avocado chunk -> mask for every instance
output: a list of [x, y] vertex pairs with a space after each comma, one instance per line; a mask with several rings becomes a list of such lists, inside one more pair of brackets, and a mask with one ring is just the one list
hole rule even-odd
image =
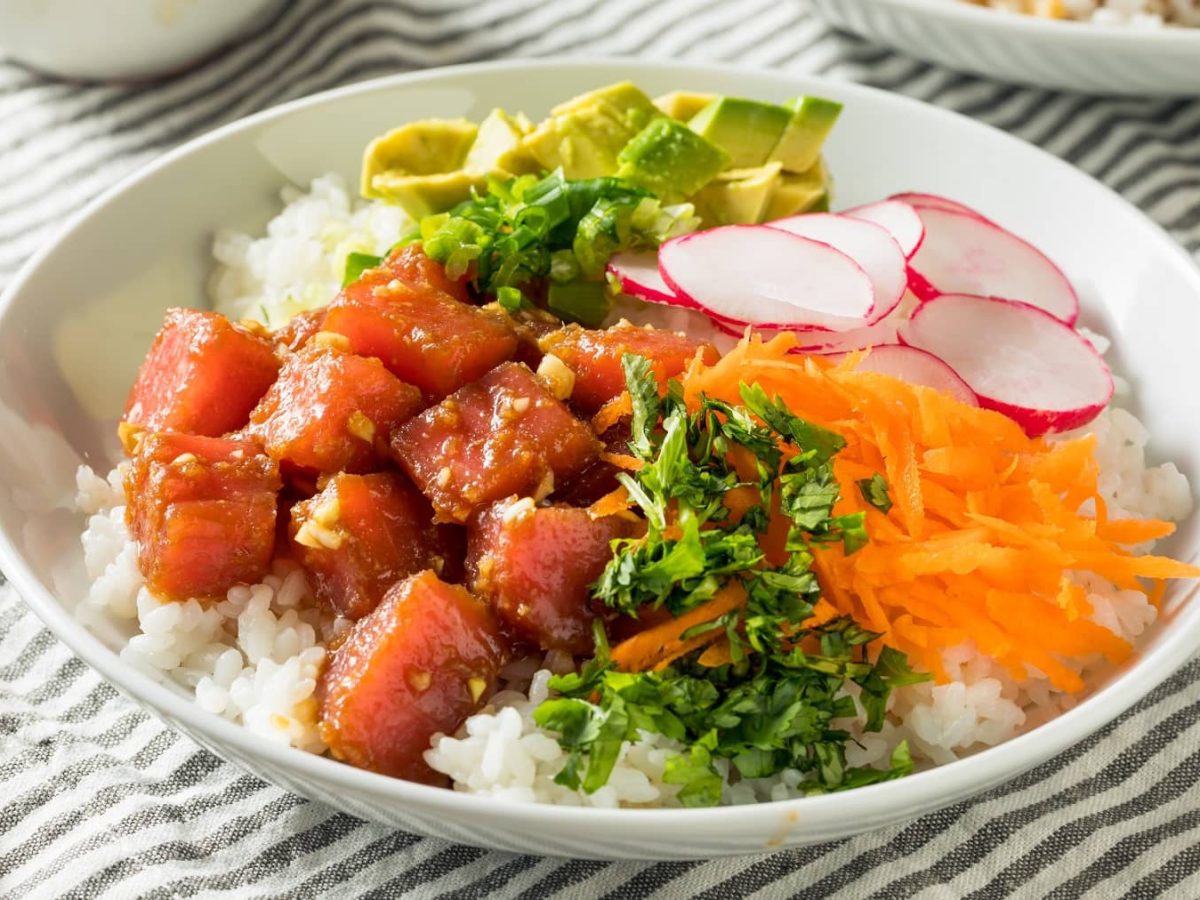
[[793, 116], [792, 111], [785, 107], [736, 97], [718, 97], [702, 108], [688, 123], [691, 129], [724, 149], [730, 156], [730, 165], [736, 169], [757, 167], [767, 162], [773, 149], [777, 146]]
[[688, 121], [714, 99], [716, 95], [683, 91], [674, 91], [655, 98], [653, 103], [661, 112], [670, 117], [682, 121]]
[[624, 81], [601, 87], [569, 99], [553, 107], [550, 114], [554, 117], [589, 110], [598, 105], [606, 106], [619, 111], [633, 119], [641, 119], [638, 129], [659, 114], [652, 101], [643, 91], [630, 81]]
[[477, 135], [464, 160], [463, 169], [474, 172], [517, 175], [538, 171], [538, 164], [524, 144], [524, 137], [532, 131], [533, 126], [523, 115], [511, 116], [502, 109], [496, 108], [480, 123]]
[[664, 117], [651, 122], [620, 151], [617, 176], [646, 188], [664, 200], [671, 201], [692, 195], [709, 182], [729, 164], [729, 156], [722, 149], [693, 131], [686, 124]]
[[364, 197], [375, 198], [386, 196], [376, 188], [376, 180], [385, 173], [389, 178], [433, 175], [453, 172], [461, 168], [476, 137], [478, 126], [464, 119], [454, 120], [424, 120], [410, 123], [390, 131], [372, 141], [364, 152], [361, 180], [361, 192]]
[[769, 158], [781, 162], [785, 171], [799, 173], [808, 171], [817, 161], [825, 141], [837, 120], [842, 108], [842, 104], [824, 98], [804, 96], [792, 99], [786, 105], [792, 112], [790, 121], [775, 147], [770, 151]]
[[782, 172], [764, 212], [762, 221], [769, 221], [804, 212], [828, 211], [832, 192], [832, 179], [823, 159], [819, 158], [808, 171], [801, 173]]
[[561, 168], [568, 179], [582, 179], [613, 175], [618, 166], [617, 157], [623, 147], [648, 123], [661, 115], [648, 96], [630, 82], [623, 82], [581, 95], [555, 107], [550, 117], [535, 128], [524, 140], [524, 146], [542, 168], [549, 170]]
[[764, 215], [781, 179], [781, 165], [777, 162], [771, 162], [759, 167], [748, 169], [733, 169], [722, 172], [691, 198], [697, 213], [706, 225], [755, 224], [764, 221]]
[[372, 180], [372, 192], [366, 196], [384, 199], [399, 205], [412, 217], [418, 220], [427, 215], [444, 211], [469, 198], [473, 188], [481, 192], [486, 186], [486, 174], [461, 170], [451, 172], [422, 175], [410, 175], [391, 171], [379, 173]]

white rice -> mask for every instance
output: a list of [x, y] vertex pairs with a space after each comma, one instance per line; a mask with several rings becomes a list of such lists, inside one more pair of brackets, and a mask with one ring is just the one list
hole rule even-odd
[[1116, 25], [1153, 29], [1169, 26], [1200, 27], [1200, 0], [965, 0], [1005, 12], [1033, 14], [1046, 17], [1061, 18], [1106, 25]]
[[[90, 516], [82, 536], [86, 569], [94, 583], [79, 613], [125, 624], [129, 637], [121, 657], [191, 693], [202, 708], [240, 723], [266, 738], [320, 754], [325, 748], [317, 730], [314, 691], [329, 641], [349, 624], [320, 611], [297, 564], [280, 560], [261, 584], [233, 587], [219, 604], [159, 602], [145, 588], [125, 522], [120, 469], [101, 478], [84, 466], [78, 474], [78, 508]], [[590, 796], [553, 783], [566, 757], [554, 737], [533, 724], [532, 712], [545, 697], [551, 670], [562, 670], [562, 658], [520, 660], [505, 671], [506, 686], [453, 736], [435, 735], [425, 756], [431, 767], [450, 776], [456, 790], [522, 801], [605, 807], [674, 805], [676, 788], [661, 781], [667, 759], [679, 748], [667, 738], [651, 734], [623, 747], [609, 784]], [[285, 210], [268, 225], [267, 238], [226, 231], [216, 238], [213, 251], [220, 264], [210, 284], [215, 308], [235, 318], [250, 316], [278, 325], [297, 311], [326, 303], [340, 288], [344, 256], [351, 251], [383, 254], [408, 224], [392, 206], [356, 202], [336, 176], [314, 180], [310, 192], [284, 190]], [[1039, 672], [1018, 684], [1004, 668], [966, 644], [943, 651], [943, 662], [952, 682], [909, 686], [894, 692], [883, 732], [862, 734], [863, 717], [840, 724], [858, 737], [846, 750], [850, 766], [883, 765], [901, 738], [908, 741], [919, 766], [939, 765], [1008, 739], [1055, 716], [1078, 699], [1054, 689]], [[1181, 520], [1191, 512], [1193, 498], [1186, 478], [1171, 464], [1148, 466], [1144, 453], [1150, 434], [1131, 413], [1113, 406], [1085, 428], [1096, 435], [1101, 491], [1113, 518], [1133, 516]], [[1153, 623], [1157, 612], [1141, 591], [1118, 590], [1099, 577], [1082, 576], [1096, 623], [1133, 642]], [[805, 793], [804, 777], [794, 769], [774, 777], [725, 784], [724, 804], [791, 798]], [[1104, 675], [1104, 661], [1092, 658], [1076, 666], [1090, 684]], [[695, 327], [688, 314], [665, 312], [678, 317], [658, 324], [675, 329]], [[1088, 335], [1101, 353], [1108, 348], [1104, 336]]]
[[340, 177], [332, 173], [315, 179], [306, 193], [288, 185], [280, 192], [285, 208], [268, 223], [264, 238], [230, 230], [217, 232], [212, 251], [218, 264], [208, 287], [215, 309], [233, 319], [252, 318], [276, 328], [300, 311], [328, 303], [341, 287], [347, 254], [356, 252], [383, 256], [413, 223], [397, 205], [364, 202], [353, 197]]

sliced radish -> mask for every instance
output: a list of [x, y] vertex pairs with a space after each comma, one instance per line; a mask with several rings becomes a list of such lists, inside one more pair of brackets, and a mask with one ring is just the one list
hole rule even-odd
[[923, 304], [899, 330], [902, 343], [927, 351], [949, 365], [977, 395], [981, 406], [999, 411], [1018, 422], [1030, 436], [1071, 429], [1090, 422], [1110, 401], [1114, 389], [1111, 373], [1095, 349], [1077, 332], [1042, 309], [1026, 303], [992, 298], [947, 294]]
[[900, 247], [906, 258], [911, 258], [919, 248], [924, 239], [925, 231], [919, 216], [912, 206], [900, 200], [891, 199], [863, 205], [844, 211], [842, 215], [876, 224], [887, 230]]
[[899, 303], [907, 289], [906, 259], [901, 247], [888, 230], [879, 224], [846, 216], [824, 213], [816, 213], [794, 216], [769, 222], [769, 226], [826, 244], [845, 254], [857, 263], [871, 280], [875, 298], [874, 307], [867, 319], [867, 325], [880, 320], [893, 310]]
[[981, 220], [990, 222], [991, 220], [976, 210], [958, 201], [939, 195], [917, 192], [907, 192], [893, 195], [888, 200], [903, 202], [916, 209], [933, 209], [970, 215]]
[[[1052, 261], [1030, 244], [994, 224], [970, 214], [922, 207], [918, 212], [926, 228], [926, 239], [910, 263], [912, 270], [936, 293], [989, 296], [1022, 301], [1042, 309], [1067, 324], [1073, 324], [1078, 317], [1078, 298], [1068, 279]], [[910, 279], [910, 287], [925, 300], [931, 296], [919, 281]]]
[[667, 286], [682, 300], [693, 303], [714, 318], [732, 323], [772, 328], [809, 327], [844, 329], [864, 324], [875, 306], [871, 279], [853, 259], [826, 244], [766, 226], [732, 225], [680, 236], [659, 247], [659, 267]]
[[[960, 402], [972, 406], [979, 406], [979, 400], [964, 380], [948, 365], [936, 356], [915, 347], [895, 345], [885, 345], [871, 348], [855, 367], [857, 371], [874, 372], [895, 377], [910, 384], [925, 386], [947, 393]], [[843, 359], [847, 353], [827, 354], [832, 359]]]
[[615, 254], [611, 257], [606, 269], [616, 280], [622, 293], [649, 302], [677, 305], [679, 300], [663, 279], [659, 270], [657, 252], [624, 252]]
[[[898, 327], [908, 317], [910, 305], [902, 303], [901, 307], [879, 322], [842, 331], [808, 328], [774, 329], [754, 326], [753, 330], [768, 341], [783, 331], [790, 331], [797, 336], [798, 343], [792, 353], [814, 353], [823, 355], [846, 352], [884, 345], [895, 345], [898, 341]], [[714, 327], [726, 334], [740, 338], [745, 334], [746, 326], [710, 318]]]
[[796, 332], [799, 343], [797, 350], [801, 352], [827, 354], [841, 353], [886, 345], [895, 345], [898, 340], [898, 330], [901, 320], [894, 316], [889, 316], [883, 321], [867, 326], [840, 332], [822, 331], [812, 331]]

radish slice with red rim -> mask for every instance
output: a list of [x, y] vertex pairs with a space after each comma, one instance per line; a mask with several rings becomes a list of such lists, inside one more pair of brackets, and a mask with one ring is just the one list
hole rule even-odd
[[844, 211], [841, 215], [873, 223], [887, 230], [900, 247], [906, 258], [911, 258], [919, 248], [924, 239], [925, 231], [919, 216], [912, 206], [900, 200], [890, 199], [860, 206]]
[[875, 304], [872, 282], [857, 262], [831, 246], [767, 226], [731, 225], [685, 235], [668, 241], [659, 248], [659, 267], [665, 282], [678, 298], [696, 305], [712, 317], [730, 323], [778, 329], [801, 327], [844, 329], [866, 324]]
[[996, 297], [1030, 303], [1069, 325], [1076, 321], [1079, 309], [1078, 298], [1069, 280], [1051, 260], [1029, 243], [994, 224], [975, 215], [921, 207], [918, 212], [926, 228], [926, 239], [909, 264], [918, 277], [910, 280], [910, 287], [925, 300], [934, 294], [965, 294]]
[[680, 301], [663, 279], [659, 270], [657, 252], [623, 252], [612, 255], [606, 269], [615, 279], [622, 293], [648, 302], [681, 306]]
[[805, 331], [796, 333], [799, 342], [796, 352], [827, 354], [842, 353], [897, 343], [900, 320], [895, 316], [890, 316], [883, 321], [867, 326], [840, 332], [820, 331]]
[[[933, 354], [914, 347], [898, 345], [883, 345], [871, 348], [855, 367], [856, 371], [879, 373], [897, 378], [910, 384], [928, 387], [947, 393], [960, 402], [972, 406], [979, 406], [979, 400], [965, 381], [948, 365]], [[845, 358], [847, 353], [828, 354], [831, 359], [838, 360]]]
[[940, 195], [918, 192], [908, 192], [892, 195], [889, 200], [902, 202], [917, 210], [924, 209], [933, 209], [970, 215], [981, 220], [990, 222], [991, 220], [976, 210], [958, 201]]
[[[791, 352], [801, 354], [819, 354], [824, 355], [849, 352], [884, 345], [895, 345], [898, 340], [898, 329], [904, 317], [894, 313], [880, 322], [843, 331], [833, 331], [826, 329], [796, 328], [788, 329], [772, 329], [754, 326], [753, 331], [768, 340], [785, 331], [790, 331], [796, 336], [798, 343]], [[745, 334], [746, 326], [726, 322], [716, 319], [710, 319], [714, 327], [726, 334], [740, 338]]]
[[899, 330], [902, 343], [929, 352], [950, 366], [976, 394], [981, 406], [1001, 412], [1016, 421], [1031, 436], [1069, 430], [1090, 422], [1109, 403], [1114, 389], [1110, 371], [1095, 349], [1083, 336], [1042, 309], [1025, 303], [992, 298], [947, 294], [923, 304]]
[[826, 244], [845, 254], [857, 263], [870, 278], [875, 298], [874, 308], [866, 320], [869, 325], [883, 318], [898, 305], [907, 288], [907, 273], [905, 256], [900, 246], [888, 230], [879, 224], [847, 216], [825, 213], [814, 213], [794, 216], [765, 223], [772, 227]]

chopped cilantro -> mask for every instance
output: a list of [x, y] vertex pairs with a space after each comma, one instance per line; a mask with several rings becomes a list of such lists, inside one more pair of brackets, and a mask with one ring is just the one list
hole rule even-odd
[[[906, 745], [898, 745], [887, 769], [848, 767], [844, 755], [850, 735], [837, 723], [859, 712], [846, 685], [855, 684], [869, 732], [881, 729], [890, 690], [928, 677], [910, 669], [904, 654], [885, 646], [872, 655], [867, 648], [878, 637], [845, 617], [806, 627], [821, 592], [812, 564], [824, 544], [837, 541], [850, 554], [867, 542], [864, 514], [833, 515], [841, 490], [833, 472], [833, 459], [846, 443], [838, 434], [801, 419], [757, 385], [742, 386], [740, 406], [703, 397], [689, 410], [679, 385], [670, 381], [662, 392], [647, 359], [627, 354], [622, 361], [632, 407], [629, 451], [644, 464], [637, 473], [619, 478], [648, 521], [645, 537], [615, 541], [613, 556], [592, 591], [614, 614], [636, 617], [645, 609], [665, 609], [675, 617], [700, 607], [734, 580], [745, 590], [745, 605], [684, 631], [682, 641], [718, 632], [728, 651], [728, 661], [704, 666], [699, 649], [650, 672], [620, 672], [611, 661], [603, 626], [597, 619], [597, 653], [578, 673], [553, 677], [549, 686], [558, 694], [535, 710], [537, 724], [556, 732], [569, 757], [556, 780], [591, 793], [607, 782], [624, 741], [638, 741], [643, 732], [664, 735], [684, 748], [668, 761], [663, 780], [680, 786], [677, 798], [688, 807], [719, 803], [723, 784], [717, 761], [741, 778], [764, 778], [792, 768], [804, 774], [803, 791], [840, 790], [907, 774], [912, 766]], [[760, 544], [775, 505], [790, 522], [783, 559], [768, 559]], [[858, 485], [873, 506], [887, 499], [887, 484], [879, 475]], [[757, 491], [757, 502], [735, 517], [726, 501], [732, 491]]]
[[865, 501], [880, 511], [886, 513], [891, 509], [893, 504], [889, 494], [889, 488], [886, 480], [881, 474], [877, 473], [870, 478], [860, 480], [856, 483]]

